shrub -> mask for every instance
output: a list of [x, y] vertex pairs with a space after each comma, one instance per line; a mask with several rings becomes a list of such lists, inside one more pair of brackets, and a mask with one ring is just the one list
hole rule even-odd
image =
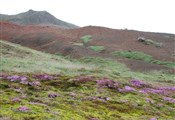
[[103, 46], [90, 46], [89, 48], [97, 52], [103, 52], [105, 49], [105, 47]]
[[161, 65], [165, 65], [171, 67], [175, 67], [175, 63], [166, 61], [154, 60], [153, 60], [150, 62], [156, 64]]
[[83, 41], [83, 45], [86, 46], [88, 46], [90, 41], [92, 41], [92, 36], [90, 35], [84, 35], [86, 36], [82, 36], [81, 39]]

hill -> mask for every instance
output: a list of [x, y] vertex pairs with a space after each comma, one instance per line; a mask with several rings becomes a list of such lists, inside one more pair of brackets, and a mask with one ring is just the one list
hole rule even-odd
[[[83, 57], [80, 59], [75, 59], [67, 57], [60, 55], [56, 55], [42, 52], [38, 51], [16, 44], [0, 40], [0, 52], [1, 56], [0, 67], [1, 65], [0, 72], [3, 73], [14, 73], [12, 72], [19, 73], [37, 73], [56, 74], [77, 75], [85, 74], [88, 75], [92, 75], [100, 77], [117, 78], [126, 78], [126, 77], [134, 79], [139, 79], [146, 80], [148, 79], [154, 81], [163, 81], [167, 79], [171, 81], [172, 80], [173, 82], [174, 78], [174, 75], [173, 75], [158, 71], [156, 72], [147, 72], [150, 74], [147, 74], [139, 72], [135, 72], [126, 67], [125, 65], [113, 60], [113, 59], [106, 58], [106, 59], [98, 57]], [[165, 78], [159, 78], [160, 75], [164, 75]]]
[[144, 73], [134, 72], [130, 70], [123, 65], [111, 59], [107, 59], [87, 57], [76, 60], [71, 58], [41, 52], [16, 44], [4, 41], [0, 41], [0, 50], [1, 54], [0, 67], [0, 91], [1, 95], [0, 104], [1, 104], [0, 111], [0, 119], [10, 120], [29, 119], [40, 119], [44, 120], [55, 119], [68, 120], [66, 119], [85, 120], [104, 120], [108, 119], [113, 120], [141, 120], [139, 119], [147, 120], [158, 119], [162, 120], [166, 119], [170, 120], [174, 119], [175, 102], [174, 95], [175, 90], [174, 85], [175, 84], [174, 75], [161, 72], [150, 72]]
[[12, 22], [15, 23], [25, 25], [38, 25], [51, 26], [55, 26], [63, 28], [77, 28], [78, 26], [72, 24], [67, 22], [65, 22], [56, 18], [52, 15], [46, 11], [39, 11], [29, 10], [29, 11], [22, 13], [20, 13], [16, 15], [8, 15], [0, 14], [0, 16], [1, 20], [6, 21]]
[[143, 32], [130, 30], [123, 30], [111, 29], [102, 27], [90, 26], [74, 29], [65, 29], [57, 28], [50, 26], [40, 26], [30, 25], [24, 26], [2, 21], [0, 23], [1, 31], [0, 33], [1, 39], [26, 46], [37, 50], [47, 52], [47, 53], [68, 55], [76, 58], [80, 58], [85, 56], [90, 57], [94, 57], [111, 58], [126, 64], [129, 68], [138, 71], [163, 70], [167, 71], [174, 72], [173, 66], [175, 66], [174, 61], [175, 60], [174, 53], [174, 47], [175, 39], [174, 34], [156, 33]]

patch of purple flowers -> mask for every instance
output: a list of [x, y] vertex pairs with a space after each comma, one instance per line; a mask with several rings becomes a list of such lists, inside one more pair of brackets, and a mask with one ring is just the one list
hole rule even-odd
[[170, 103], [175, 103], [175, 99], [168, 97], [165, 97], [163, 98], [165, 102], [166, 101]]
[[157, 120], [157, 118], [152, 118], [149, 120]]
[[19, 111], [24, 112], [28, 112], [30, 109], [28, 107], [24, 106], [20, 106], [18, 109]]
[[19, 98], [13, 98], [11, 101], [16, 103], [21, 102], [21, 99]]
[[32, 82], [27, 83], [31, 86], [41, 86], [41, 83], [39, 81], [35, 81], [33, 82]]
[[125, 92], [136, 91], [136, 89], [132, 87], [128, 86], [126, 86], [122, 89], [120, 88], [116, 89], [120, 92]]
[[139, 80], [132, 80], [129, 82], [131, 82], [133, 86], [137, 87], [141, 87], [146, 86], [148, 85], [143, 82]]
[[38, 75], [33, 75], [33, 77], [39, 80], [52, 80], [56, 79], [56, 77], [45, 74], [42, 74]]
[[20, 81], [24, 81], [28, 79], [26, 78], [28, 77], [24, 76], [12, 75], [14, 76], [9, 76], [3, 77], [13, 82]]
[[14, 82], [19, 81], [20, 80], [20, 76], [16, 75], [12, 75], [14, 76], [7, 76], [6, 78], [11, 81]]
[[145, 94], [150, 93], [155, 94], [156, 93], [161, 94], [165, 94], [165, 92], [166, 91], [157, 89], [149, 88], [145, 88], [141, 90], [138, 92]]
[[136, 91], [135, 88], [129, 86], [125, 86], [124, 90], [127, 91]]
[[175, 91], [175, 87], [158, 87], [159, 90], [170, 91]]
[[103, 88], [104, 87], [113, 88], [117, 88], [118, 84], [118, 83], [119, 82], [108, 79], [103, 79], [101, 80], [97, 80], [97, 84], [101, 87]]
[[75, 83], [84, 83], [92, 81], [92, 79], [95, 77], [89, 76], [81, 76], [73, 80]]

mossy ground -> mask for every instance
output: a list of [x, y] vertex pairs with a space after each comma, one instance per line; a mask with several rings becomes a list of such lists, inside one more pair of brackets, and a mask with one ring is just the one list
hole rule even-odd
[[[77, 77], [67, 76], [58, 76], [55, 80], [51, 80], [41, 81], [41, 86], [35, 86], [25, 85], [18, 82], [12, 82], [6, 79], [1, 79], [1, 85], [0, 89], [1, 97], [0, 102], [1, 106], [0, 111], [0, 118], [8, 118], [14, 120], [29, 120], [33, 119], [40, 120], [91, 120], [92, 118], [96, 118], [100, 120], [148, 120], [151, 118], [157, 117], [161, 120], [173, 120], [175, 117], [175, 104], [164, 101], [162, 97], [167, 97], [163, 95], [155, 93], [156, 94], [142, 94], [138, 92], [139, 88], [134, 88], [138, 91], [120, 92], [115, 89], [106, 88], [102, 88], [97, 85], [96, 80], [101, 78], [93, 77], [91, 81], [83, 83], [76, 83], [71, 80]], [[30, 108], [30, 112], [20, 112], [17, 108], [21, 106], [26, 106]], [[49, 93], [56, 93], [60, 96], [53, 98], [48, 97]], [[16, 97], [21, 98], [21, 102], [15, 102], [10, 101]], [[30, 77], [33, 75], [27, 74], [29, 81], [34, 81], [37, 79]], [[130, 85], [131, 84], [121, 83], [120, 87], [122, 88], [126, 85]], [[175, 94], [171, 93], [168, 97], [170, 97], [175, 98]], [[153, 101], [149, 103], [146, 99]], [[16, 90], [20, 88], [20, 90]]]

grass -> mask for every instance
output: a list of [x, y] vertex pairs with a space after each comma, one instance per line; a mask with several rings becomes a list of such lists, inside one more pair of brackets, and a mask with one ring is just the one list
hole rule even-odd
[[116, 51], [111, 53], [113, 54], [111, 55], [115, 56], [119, 56], [127, 58], [136, 60], [140, 60], [148, 62], [152, 60], [153, 59], [152, 56], [146, 54], [141, 52], [133, 51], [135, 52], [123, 51]]
[[90, 46], [88, 47], [96, 52], [103, 52], [105, 49], [105, 47], [103, 46]]
[[153, 71], [145, 73], [137, 72], [132, 71], [125, 66], [125, 65], [113, 60], [109, 59], [100, 58], [92, 57], [84, 57], [78, 60], [70, 58], [71, 57], [66, 57], [59, 55], [53, 55], [46, 53], [44, 53], [24, 47], [11, 43], [3, 41], [0, 41], [1, 47], [0, 73], [1, 72], [16, 72], [39, 73], [58, 74], [62, 74], [73, 75], [73, 76], [82, 74], [98, 76], [103, 77], [108, 77], [114, 79], [124, 80], [129, 79], [139, 79], [153, 81], [174, 81], [174, 75], [165, 73], [166, 72], [161, 71], [157, 71], [153, 72]]
[[8, 71], [23, 72], [50, 73], [54, 74], [53, 73], [57, 74], [60, 73], [77, 74], [81, 74], [81, 69], [84, 69], [84, 71], [87, 71], [92, 69], [96, 66], [77, 63], [75, 63], [71, 62], [60, 56], [44, 53], [34, 50], [14, 44], [3, 41], [0, 41], [1, 46], [1, 50], [0, 71]]
[[124, 57], [129, 59], [138, 60], [139, 60], [155, 64], [161, 65], [165, 65], [169, 67], [175, 67], [175, 63], [166, 61], [156, 60], [150, 55], [146, 54], [142, 52], [132, 51], [133, 52], [125, 51], [117, 51], [110, 53], [114, 56]]

